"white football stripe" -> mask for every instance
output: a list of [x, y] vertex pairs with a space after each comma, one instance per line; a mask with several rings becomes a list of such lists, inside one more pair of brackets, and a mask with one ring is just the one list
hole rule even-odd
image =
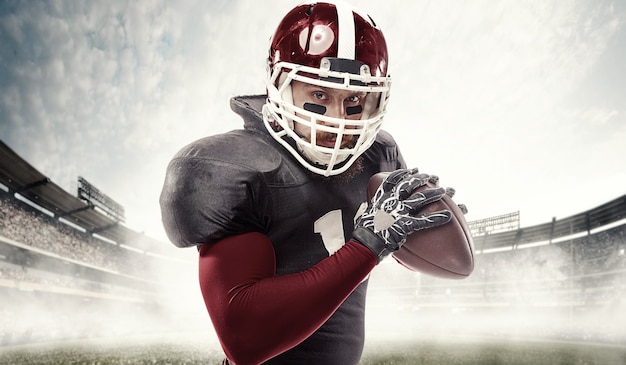
[[335, 4], [336, 6], [338, 18], [338, 31], [339, 35], [338, 44], [338, 58], [355, 59], [355, 28], [354, 17], [351, 6], [338, 0]]

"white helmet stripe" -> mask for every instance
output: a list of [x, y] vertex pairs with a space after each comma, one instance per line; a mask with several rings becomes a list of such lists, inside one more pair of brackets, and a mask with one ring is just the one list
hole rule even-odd
[[355, 25], [353, 12], [351, 6], [341, 1], [335, 2], [338, 18], [338, 32], [339, 36], [338, 43], [338, 58], [355, 59]]

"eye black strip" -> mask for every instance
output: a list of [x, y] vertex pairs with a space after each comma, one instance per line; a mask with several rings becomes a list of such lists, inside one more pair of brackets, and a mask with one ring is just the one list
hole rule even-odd
[[361, 105], [357, 105], [357, 106], [346, 107], [346, 113], [347, 115], [351, 115], [360, 114], [361, 113], [363, 109]]
[[304, 103], [303, 108], [304, 109], [310, 112], [316, 113], [317, 114], [323, 115], [326, 113], [326, 109], [327, 110], [325, 106], [311, 103]]

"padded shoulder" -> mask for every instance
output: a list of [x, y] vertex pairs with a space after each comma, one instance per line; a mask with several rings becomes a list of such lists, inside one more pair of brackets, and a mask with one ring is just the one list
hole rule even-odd
[[380, 171], [391, 171], [402, 168], [406, 168], [406, 163], [394, 138], [387, 132], [383, 130], [380, 130], [373, 145], [364, 153], [364, 157], [371, 160], [371, 162], [378, 165]]
[[190, 159], [218, 161], [225, 163], [244, 166], [254, 170], [258, 170], [263, 172], [275, 170], [280, 163], [281, 159], [276, 153], [275, 147], [268, 143], [257, 133], [246, 130], [235, 130], [227, 133], [211, 136], [198, 140], [184, 147], [174, 156], [173, 161], [178, 160], [186, 160]]
[[265, 140], [257, 133], [245, 130], [238, 130], [199, 140], [183, 148], [177, 153], [168, 166], [165, 180], [160, 199], [162, 218], [167, 235], [176, 246], [185, 247], [216, 241], [230, 235], [253, 231], [264, 232], [268, 224], [266, 212], [269, 208], [268, 185], [280, 183], [284, 184], [298, 180], [279, 151]]

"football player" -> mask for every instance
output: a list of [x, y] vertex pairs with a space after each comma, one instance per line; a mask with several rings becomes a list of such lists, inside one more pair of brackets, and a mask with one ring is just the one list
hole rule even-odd
[[[280, 22], [272, 39], [269, 51], [266, 95], [234, 97], [230, 107], [243, 118], [243, 129], [201, 139], [183, 148], [170, 162], [160, 200], [163, 222], [169, 239], [178, 247], [197, 246], [199, 251], [199, 279], [204, 301], [226, 357], [225, 364], [358, 364], [364, 343], [364, 310], [368, 273], [389, 253], [397, 250], [411, 232], [443, 224], [450, 220], [450, 212], [442, 211], [423, 216], [416, 213], [423, 206], [442, 197], [446, 189], [436, 187], [413, 193], [433, 177], [408, 169], [393, 138], [380, 128], [389, 98], [388, 54], [383, 33], [368, 15], [343, 3], [313, 2], [295, 6]], [[365, 202], [369, 178], [380, 171], [394, 171], [381, 185], [370, 203]]]

